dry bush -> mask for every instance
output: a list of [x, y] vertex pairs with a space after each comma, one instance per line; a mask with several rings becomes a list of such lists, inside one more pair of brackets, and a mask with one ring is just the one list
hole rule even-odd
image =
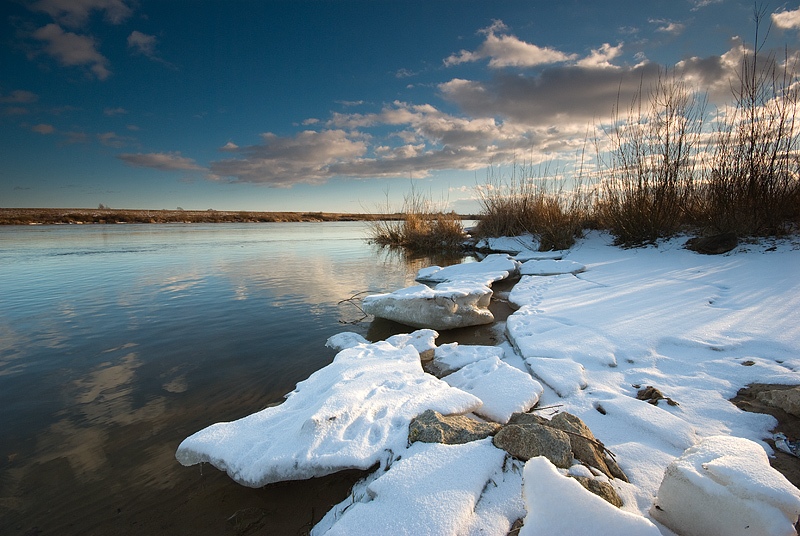
[[600, 224], [614, 234], [619, 245], [631, 246], [654, 242], [659, 238], [671, 235], [692, 219], [690, 209], [697, 186], [695, 172], [704, 120], [704, 101], [699, 99], [674, 72], [660, 74], [654, 86], [646, 94], [641, 88], [631, 104], [626, 118], [620, 118], [618, 106], [612, 114], [612, 127], [604, 131], [604, 139], [595, 138], [595, 146], [600, 167], [601, 185], [597, 211]]
[[773, 53], [761, 54], [765, 37], [759, 37], [760, 24], [767, 11], [756, 9], [755, 14], [755, 39], [752, 51], [743, 55], [738, 82], [733, 88], [734, 103], [726, 112], [723, 120], [715, 133], [711, 170], [703, 196], [704, 218], [699, 222], [717, 232], [733, 231], [743, 235], [779, 235], [789, 231], [800, 221], [800, 163], [798, 159], [798, 145], [800, 134], [796, 120], [798, 109], [798, 80], [795, 62], [785, 55], [783, 64], [779, 65]]
[[460, 217], [452, 211], [447, 213], [437, 207], [428, 199], [421, 195], [412, 187], [411, 191], [405, 196], [401, 218], [397, 220], [383, 220], [374, 222], [370, 231], [370, 240], [378, 245], [394, 248], [401, 248], [416, 253], [434, 253], [446, 251], [461, 251], [466, 235]]
[[589, 198], [579, 186], [573, 191], [564, 191], [564, 181], [550, 176], [546, 166], [540, 167], [537, 174], [531, 172], [532, 166], [520, 166], [514, 165], [510, 177], [505, 179], [497, 174], [494, 168], [490, 168], [486, 184], [477, 188], [481, 210], [481, 216], [475, 231], [476, 236], [485, 237], [514, 236], [526, 233], [534, 235], [539, 241], [539, 249], [543, 251], [567, 249], [574, 244], [576, 237], [580, 237], [589, 216], [591, 205]]

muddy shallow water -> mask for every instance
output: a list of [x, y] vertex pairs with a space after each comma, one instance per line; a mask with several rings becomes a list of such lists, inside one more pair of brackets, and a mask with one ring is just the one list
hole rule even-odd
[[[454, 259], [405, 259], [374, 250], [364, 242], [366, 223], [352, 222], [195, 225], [23, 226], [0, 228], [0, 405], [3, 409], [3, 431], [0, 437], [0, 535], [77, 534], [304, 534], [334, 504], [345, 498], [361, 472], [351, 471], [309, 481], [280, 483], [253, 490], [237, 484], [213, 467], [182, 467], [173, 456], [183, 438], [214, 422], [239, 418], [281, 401], [294, 385], [331, 361], [335, 353], [323, 346], [327, 336], [353, 330], [373, 340], [410, 329], [390, 322], [357, 322], [362, 314], [345, 299], [361, 291], [390, 291], [410, 285], [419, 267], [458, 262]], [[491, 342], [495, 332], [487, 328], [444, 332], [438, 342]]]

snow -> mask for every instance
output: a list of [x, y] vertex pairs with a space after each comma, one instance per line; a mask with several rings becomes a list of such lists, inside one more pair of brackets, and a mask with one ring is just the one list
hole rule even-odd
[[556, 259], [538, 260], [533, 259], [523, 263], [518, 272], [522, 275], [533, 275], [544, 276], [566, 274], [576, 274], [587, 270], [584, 265], [574, 261], [568, 260], [554, 260]]
[[794, 524], [800, 514], [800, 492], [770, 465], [766, 454], [761, 446], [747, 439], [714, 435], [705, 439], [688, 450], [669, 465], [657, 495], [656, 504], [651, 511], [653, 517], [671, 529], [685, 536], [732, 536], [758, 534], [781, 536], [796, 535]]
[[563, 475], [550, 461], [543, 457], [535, 457], [526, 462], [524, 470], [524, 493], [527, 509], [524, 525], [518, 535], [523, 536], [547, 536], [559, 534], [585, 534], [595, 536], [660, 536], [660, 531], [653, 523], [641, 516], [621, 510], [585, 489], [578, 481]]
[[465, 413], [481, 407], [480, 399], [451, 387], [422, 370], [419, 354], [411, 343], [399, 348], [385, 341], [342, 350], [331, 364], [299, 383], [283, 404], [266, 409], [233, 422], [214, 424], [184, 440], [177, 449], [176, 458], [185, 465], [207, 462], [228, 473], [231, 478], [245, 486], [258, 487], [274, 482], [322, 476], [347, 468], [367, 469], [377, 462], [385, 451], [399, 452], [406, 447], [410, 421], [429, 408], [444, 414]]
[[534, 252], [538, 247], [538, 243], [532, 235], [527, 235], [512, 237], [484, 238], [478, 241], [475, 248], [482, 249], [487, 249], [492, 251], [509, 253], [516, 256], [522, 253]]
[[[594, 231], [560, 256], [586, 267], [583, 272], [522, 276], [508, 296], [512, 305], [519, 308], [504, 324], [509, 341], [494, 350], [449, 344], [434, 348], [434, 362], [446, 376], [439, 381], [421, 371], [418, 354], [435, 347], [435, 332], [417, 332], [374, 345], [352, 335], [331, 338], [328, 345], [340, 350], [333, 363], [302, 382], [283, 404], [235, 422], [213, 426], [187, 439], [177, 453], [183, 463], [210, 461], [240, 481], [254, 486], [276, 478], [304, 478], [348, 467], [368, 467], [382, 460], [382, 467], [356, 489], [348, 502], [335, 508], [314, 533], [346, 533], [505, 534], [512, 521], [527, 514], [522, 534], [673, 534], [653, 512], [654, 501], [670, 497], [658, 492], [668, 467], [685, 477], [673, 497], [703, 492], [739, 500], [742, 508], [767, 517], [776, 525], [797, 521], [797, 490], [775, 483], [764, 462], [772, 452], [765, 440], [776, 423], [774, 417], [741, 411], [729, 401], [747, 383], [800, 384], [800, 325], [795, 321], [800, 305], [800, 247], [795, 239], [743, 245], [722, 256], [699, 255], [682, 248], [685, 237], [660, 242], [657, 248], [621, 249], [611, 245], [611, 237]], [[521, 505], [519, 466], [495, 456], [490, 440], [468, 445], [406, 445], [408, 421], [428, 408], [446, 414], [471, 412], [502, 423], [511, 406], [524, 407], [533, 381], [543, 417], [560, 410], [579, 416], [611, 452], [631, 483], [609, 480], [625, 503], [621, 509], [608, 505], [544, 460], [534, 458], [525, 464], [525, 506]], [[419, 278], [454, 286], [489, 285], [496, 276], [513, 274], [534, 252], [522, 251], [516, 260], [504, 254], [452, 267], [420, 270]], [[653, 385], [678, 404], [637, 400], [637, 390]], [[710, 533], [694, 517], [680, 534]], [[441, 291], [437, 288], [405, 290], [405, 295]], [[586, 470], [574, 466], [572, 473], [586, 474]], [[717, 511], [696, 500], [706, 511]]]
[[496, 355], [472, 363], [445, 377], [444, 381], [452, 386], [472, 394], [479, 398], [484, 404], [474, 412], [480, 416], [492, 421], [505, 424], [514, 412], [525, 412], [536, 404], [543, 391], [543, 387], [528, 374], [513, 367], [500, 360]]
[[495, 346], [465, 345], [460, 345], [457, 343], [450, 343], [448, 344], [443, 344], [435, 349], [433, 364], [439, 373], [443, 375], [451, 373], [467, 365], [486, 358], [495, 357], [502, 359], [506, 353], [503, 348]]
[[[497, 508], [497, 499], [489, 496], [490, 505], [475, 512], [483, 491], [489, 482], [501, 469], [506, 456], [505, 452], [493, 446], [490, 438], [462, 445], [452, 445], [417, 443], [411, 446], [400, 460], [395, 462], [390, 469], [369, 484], [363, 501], [352, 504], [326, 532], [316, 528], [312, 534], [332, 536], [343, 535], [352, 536], [381, 534], [404, 535], [437, 534], [445, 535], [468, 534], [474, 517], [481, 515], [491, 517], [492, 510]], [[507, 526], [505, 532], [495, 531], [498, 536], [507, 532]]]

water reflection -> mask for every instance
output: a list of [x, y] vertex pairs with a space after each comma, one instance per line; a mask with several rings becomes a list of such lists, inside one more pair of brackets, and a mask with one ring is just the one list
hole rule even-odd
[[[198, 226], [41, 227], [0, 229], [0, 404], [5, 409], [4, 428], [0, 444], [0, 534], [23, 534], [31, 530], [75, 535], [99, 524], [112, 532], [125, 533], [120, 527], [107, 525], [118, 511], [161, 512], [165, 518], [173, 514], [164, 510], [200, 476], [176, 464], [173, 452], [182, 438], [213, 422], [238, 418], [277, 401], [298, 382], [329, 362], [334, 354], [323, 346], [328, 336], [347, 330], [375, 337], [368, 323], [342, 326], [359, 318], [360, 312], [341, 301], [361, 291], [388, 292], [411, 284], [418, 269], [433, 264], [446, 265], [461, 259], [411, 258], [364, 244], [364, 223], [342, 224], [269, 224]], [[130, 516], [131, 533], [141, 533], [142, 517]], [[209, 492], [210, 509], [229, 507], [219, 503]]]

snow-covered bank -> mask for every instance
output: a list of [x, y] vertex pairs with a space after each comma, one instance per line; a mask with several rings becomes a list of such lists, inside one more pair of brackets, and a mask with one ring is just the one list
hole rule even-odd
[[[757, 447], [772, 454], [764, 440], [776, 423], [772, 416], [742, 412], [727, 400], [748, 383], [800, 384], [800, 325], [795, 321], [800, 303], [800, 242], [788, 240], [766, 245], [745, 245], [724, 256], [702, 256], [681, 248], [685, 239], [675, 239], [650, 248], [625, 250], [611, 246], [607, 237], [594, 233], [563, 255], [564, 261], [532, 260], [524, 272], [559, 275], [524, 275], [508, 297], [520, 309], [509, 318], [502, 360], [495, 349], [437, 347], [434, 363], [454, 376], [446, 384], [420, 372], [418, 348], [390, 342], [370, 344], [346, 335], [333, 345], [343, 349], [330, 368], [323, 369], [301, 384], [283, 405], [229, 424], [213, 426], [184, 441], [177, 454], [183, 464], [205, 460], [238, 475], [257, 469], [268, 474], [276, 465], [287, 478], [302, 478], [349, 464], [361, 468], [383, 459], [383, 466], [315, 529], [314, 533], [369, 533], [381, 523], [389, 534], [504, 534], [515, 519], [522, 517], [519, 466], [487, 441], [468, 447], [407, 444], [398, 430], [427, 408], [450, 414], [472, 411], [503, 423], [509, 411], [523, 410], [538, 398], [538, 407], [559, 406], [537, 413], [547, 418], [558, 410], [579, 416], [614, 455], [631, 483], [607, 479], [623, 500], [620, 516], [604, 514], [605, 509], [560, 474], [591, 476], [581, 464], [562, 471], [534, 457], [524, 471], [550, 483], [544, 490], [526, 486], [526, 533], [535, 534], [582, 526], [585, 533], [651, 533], [674, 534], [650, 516], [666, 468], [689, 448], [710, 436], [734, 436], [748, 443], [722, 443], [733, 449]], [[724, 473], [735, 489], [754, 489], [746, 471]], [[636, 397], [648, 385], [659, 389], [667, 398], [649, 403]], [[434, 408], [415, 386], [442, 394]], [[345, 379], [358, 376], [365, 383], [355, 390], [343, 387]], [[761, 512], [762, 508], [752, 496], [747, 503]], [[257, 485], [265, 480], [252, 477], [241, 480]], [[519, 251], [517, 257], [532, 258], [530, 251]], [[708, 515], [725, 515], [709, 506]], [[393, 459], [382, 458], [390, 448]], [[277, 425], [262, 426], [269, 419]]]

